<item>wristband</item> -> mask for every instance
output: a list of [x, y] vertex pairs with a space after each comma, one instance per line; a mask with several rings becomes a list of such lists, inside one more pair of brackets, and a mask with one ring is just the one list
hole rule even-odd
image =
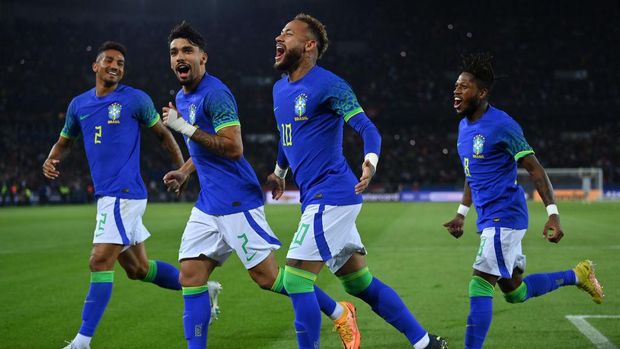
[[559, 211], [558, 210], [557, 205], [553, 204], [549, 204], [551, 205], [546, 206], [546, 210], [549, 217], [550, 216], [554, 214], [559, 215]]
[[288, 171], [288, 166], [286, 169], [282, 169], [278, 164], [276, 161], [276, 165], [274, 170], [274, 174], [278, 177], [282, 179], [284, 179], [285, 178]]
[[471, 207], [466, 206], [462, 204], [460, 204], [457, 210], [457, 213], [465, 217], [467, 215], [470, 208]]
[[198, 128], [194, 126], [189, 124], [190, 123], [186, 123], [180, 127], [179, 132], [188, 137], [189, 138], [191, 138], [194, 133], [195, 133], [197, 129]]
[[370, 163], [374, 168], [375, 172], [376, 172], [378, 161], [378, 155], [375, 153], [369, 153], [365, 155], [364, 161], [368, 160]]

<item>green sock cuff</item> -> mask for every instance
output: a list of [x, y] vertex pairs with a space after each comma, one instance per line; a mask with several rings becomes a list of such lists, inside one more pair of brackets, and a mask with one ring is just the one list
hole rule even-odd
[[152, 260], [149, 260], [148, 263], [149, 266], [147, 274], [143, 280], [141, 281], [148, 282], [152, 282], [154, 281], [157, 274], [157, 265], [156, 261]]
[[182, 287], [182, 292], [183, 296], [200, 294], [206, 292], [208, 292], [208, 284], [205, 284], [205, 285], [193, 287]]
[[469, 284], [469, 296], [472, 297], [482, 296], [493, 297], [494, 291], [494, 286], [492, 285], [486, 280], [481, 277], [477, 276], [473, 276]]
[[98, 272], [91, 272], [90, 282], [93, 283], [112, 283], [114, 278], [114, 271], [100, 271]]
[[309, 293], [314, 292], [314, 284], [317, 277], [316, 274], [296, 268], [286, 266], [284, 272], [283, 280], [283, 284], [286, 290], [290, 294], [305, 293]]
[[504, 296], [507, 302], [512, 303], [520, 303], [524, 302], [527, 298], [527, 292], [528, 290], [526, 282], [522, 282], [519, 287], [516, 288], [516, 289], [509, 293], [505, 293]]
[[346, 292], [350, 294], [355, 295], [359, 294], [368, 288], [372, 281], [373, 277], [369, 270], [368, 266], [361, 269], [361, 270], [339, 277], [341, 281]]
[[270, 290], [276, 293], [281, 293], [281, 292], [284, 287], [284, 275], [285, 271], [283, 267], [279, 268], [278, 274]]

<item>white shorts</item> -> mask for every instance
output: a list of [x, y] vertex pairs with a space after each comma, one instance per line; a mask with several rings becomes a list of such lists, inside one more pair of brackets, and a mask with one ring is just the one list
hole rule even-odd
[[522, 253], [522, 247], [521, 242], [527, 230], [517, 230], [509, 228], [499, 227], [488, 227], [483, 230], [480, 236], [481, 241], [477, 256], [473, 268], [476, 270], [502, 278], [509, 279], [512, 277], [512, 273], [515, 268], [519, 268], [521, 271], [525, 271], [526, 257]]
[[179, 254], [179, 260], [199, 257], [203, 255], [216, 261], [219, 265], [223, 264], [234, 250], [243, 264], [248, 269], [252, 268], [268, 257], [271, 252], [277, 249], [282, 245], [269, 226], [266, 219], [263, 206], [258, 208], [233, 214], [217, 216], [207, 214], [194, 207], [191, 212], [189, 220], [183, 233]]
[[147, 199], [136, 200], [105, 196], [97, 200], [97, 219], [94, 233], [93, 244], [106, 243], [124, 245], [123, 251], [133, 245], [139, 244], [148, 238], [150, 234], [142, 222], [142, 217], [146, 209]]
[[330, 270], [335, 273], [344, 265], [355, 252], [365, 255], [366, 251], [356, 227], [355, 221], [361, 209], [362, 204], [342, 206], [335, 206], [314, 204], [307, 206], [301, 217], [300, 223], [289, 248], [287, 258], [308, 261], [324, 261]]

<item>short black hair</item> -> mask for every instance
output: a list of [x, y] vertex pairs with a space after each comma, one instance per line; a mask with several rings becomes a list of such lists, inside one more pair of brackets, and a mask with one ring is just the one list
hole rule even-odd
[[198, 46], [201, 50], [206, 52], [206, 41], [204, 37], [197, 31], [187, 22], [183, 21], [172, 29], [168, 37], [168, 44], [170, 44], [174, 39], [181, 38], [187, 39], [192, 45]]
[[303, 22], [307, 24], [312, 34], [317, 40], [318, 58], [321, 58], [327, 49], [329, 45], [329, 40], [327, 34], [326, 26], [317, 19], [307, 14], [303, 13], [300, 13], [295, 16], [294, 20], [298, 20]]
[[106, 41], [98, 48], [97, 53], [97, 58], [98, 58], [100, 54], [107, 50], [113, 49], [114, 50], [118, 51], [124, 56], [126, 56], [126, 50], [125, 46], [117, 42], [113, 41]]
[[488, 52], [484, 52], [482, 53], [477, 53], [462, 55], [462, 62], [461, 71], [468, 73], [473, 75], [480, 87], [486, 88], [490, 91], [495, 81], [495, 76], [492, 65], [493, 56]]

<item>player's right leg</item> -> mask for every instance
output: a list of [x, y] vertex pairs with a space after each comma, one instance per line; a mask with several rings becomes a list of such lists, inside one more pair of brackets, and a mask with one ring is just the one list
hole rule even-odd
[[103, 315], [111, 296], [114, 277], [113, 267], [123, 247], [122, 245], [112, 244], [95, 244], [92, 250], [89, 263], [91, 273], [89, 290], [84, 303], [82, 314], [82, 324], [76, 336], [66, 348], [77, 349], [88, 349], [90, 346], [90, 342], [99, 323]]
[[189, 349], [205, 349], [207, 344], [208, 326], [211, 316], [211, 304], [208, 279], [212, 271], [217, 265], [221, 265], [228, 257], [233, 250], [227, 245], [217, 227], [216, 217], [207, 214], [193, 207], [189, 220], [183, 233], [179, 255], [179, 260], [181, 264], [180, 273], [180, 282], [182, 286], [184, 302], [183, 322], [185, 335]]

